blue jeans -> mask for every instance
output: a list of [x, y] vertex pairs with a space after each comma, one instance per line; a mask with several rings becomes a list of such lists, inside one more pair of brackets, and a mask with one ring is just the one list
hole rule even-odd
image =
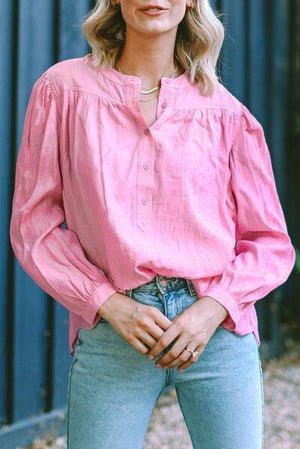
[[[263, 380], [259, 348], [252, 332], [241, 337], [219, 325], [197, 361], [178, 374], [176, 367], [163, 370], [154, 366], [156, 360], [170, 348], [165, 348], [153, 361], [149, 362], [146, 355], [140, 353], [127, 342], [105, 319], [101, 319], [93, 329], [80, 329], [69, 374], [68, 390], [67, 449], [142, 449], [148, 425], [158, 399], [166, 386], [175, 386], [179, 403], [194, 449], [262, 449], [264, 430], [264, 407]], [[156, 307], [171, 320], [180, 312], [199, 299], [190, 280], [182, 278], [166, 277], [157, 275], [153, 280], [134, 289], [126, 291], [126, 295], [138, 302]]]

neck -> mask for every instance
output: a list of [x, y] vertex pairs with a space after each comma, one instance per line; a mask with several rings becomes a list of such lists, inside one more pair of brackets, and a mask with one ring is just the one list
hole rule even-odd
[[158, 37], [138, 34], [137, 36], [133, 29], [127, 31], [125, 44], [121, 55], [117, 63], [124, 74], [138, 76], [142, 81], [143, 86], [150, 87], [157, 86], [162, 76], [167, 76], [171, 77], [174, 73], [174, 71], [177, 67], [177, 71], [174, 76], [176, 77], [180, 72], [178, 65], [174, 56], [174, 45], [173, 38], [170, 43], [170, 36], [166, 36], [162, 35]]

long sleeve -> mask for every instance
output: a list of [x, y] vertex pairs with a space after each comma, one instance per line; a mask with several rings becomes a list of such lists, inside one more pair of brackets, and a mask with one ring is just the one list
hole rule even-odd
[[[227, 310], [228, 314], [223, 323], [228, 329], [235, 330], [250, 304], [254, 305], [256, 301], [264, 297], [287, 280], [295, 262], [295, 250], [289, 237], [283, 211], [278, 196], [270, 156], [262, 126], [246, 107], [241, 102], [241, 114], [237, 119], [237, 125], [229, 158], [231, 175], [231, 185], [236, 205], [236, 236], [235, 257], [227, 266], [223, 273], [213, 278], [207, 288], [202, 292], [202, 296], [210, 296], [220, 302]], [[197, 280], [192, 280], [197, 291]]]
[[15, 256], [24, 270], [43, 290], [69, 310], [81, 316], [89, 325], [93, 325], [97, 316], [97, 311], [109, 296], [117, 291], [102, 271], [88, 260], [77, 236], [73, 231], [60, 227], [65, 220], [62, 195], [62, 182], [59, 161], [59, 137], [60, 119], [57, 101], [46, 71], [34, 84], [26, 111], [21, 142], [16, 165], [15, 184], [10, 225], [10, 240]]

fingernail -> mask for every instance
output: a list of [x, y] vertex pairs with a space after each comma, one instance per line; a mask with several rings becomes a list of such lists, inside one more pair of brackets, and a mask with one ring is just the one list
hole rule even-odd
[[149, 362], [150, 361], [153, 360], [154, 357], [151, 355], [149, 356], [148, 357]]

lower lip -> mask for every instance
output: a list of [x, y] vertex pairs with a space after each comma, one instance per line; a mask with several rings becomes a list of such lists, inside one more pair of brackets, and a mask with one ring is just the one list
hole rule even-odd
[[156, 16], [161, 14], [167, 11], [167, 10], [152, 11], [148, 10], [143, 10], [145, 11], [139, 11], [141, 12], [151, 16]]

